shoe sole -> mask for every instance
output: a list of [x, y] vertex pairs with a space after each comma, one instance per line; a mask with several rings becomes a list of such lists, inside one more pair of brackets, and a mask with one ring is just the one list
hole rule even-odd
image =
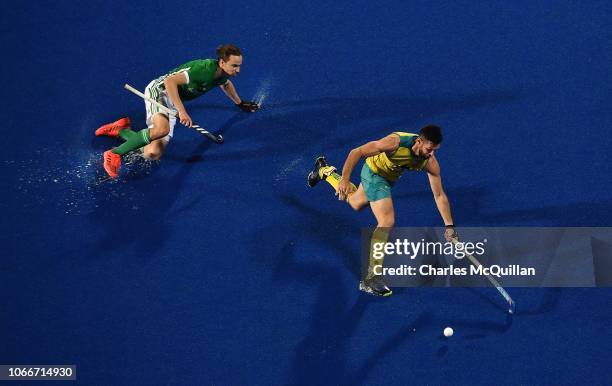
[[[318, 177], [318, 173], [313, 170], [308, 174], [307, 181], [307, 186], [311, 188], [315, 186], [321, 180], [319, 176]], [[314, 181], [311, 185], [311, 175], [312, 176]], [[316, 172], [316, 177], [313, 175], [315, 175]], [[316, 181], [315, 179], [316, 178]]]
[[[319, 182], [323, 179], [318, 174], [319, 169], [322, 167], [328, 166], [326, 160], [324, 156], [320, 156], [316, 158], [315, 162], [315, 166], [312, 171], [308, 174], [307, 181], [307, 185], [312, 188], [313, 187]], [[314, 181], [311, 185], [311, 176], [313, 176]], [[319, 165], [319, 164], [322, 159], [322, 165]]]
[[104, 165], [104, 169], [109, 176], [109, 177], [113, 178], [117, 178], [118, 176], [118, 174], [114, 175], [116, 174], [111, 173], [111, 171], [105, 166]]
[[359, 286], [359, 290], [371, 295], [379, 297], [386, 297], [391, 296], [393, 292], [391, 291], [385, 294], [383, 294], [379, 292], [374, 291], [371, 287], [366, 285], [363, 281], [360, 281]]
[[[117, 178], [119, 174], [118, 171], [119, 171], [118, 168], [116, 173], [108, 166], [106, 161], [107, 159], [106, 153], [104, 154], [103, 155], [103, 167], [107, 174], [112, 178]], [[110, 160], [109, 163], [111, 163]]]

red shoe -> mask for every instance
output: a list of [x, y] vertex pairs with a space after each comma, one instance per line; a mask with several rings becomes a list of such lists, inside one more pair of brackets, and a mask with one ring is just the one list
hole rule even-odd
[[109, 176], [113, 178], [117, 178], [119, 174], [119, 170], [121, 165], [121, 156], [112, 152], [112, 149], [103, 153], [103, 165], [105, 170]]
[[117, 137], [119, 133], [122, 129], [129, 128], [130, 126], [130, 121], [129, 117], [123, 117], [116, 121], [102, 126], [96, 130], [95, 135], [100, 136], [104, 135], [112, 137]]

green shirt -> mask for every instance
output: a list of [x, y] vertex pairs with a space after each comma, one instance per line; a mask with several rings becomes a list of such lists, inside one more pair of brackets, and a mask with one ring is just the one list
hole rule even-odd
[[215, 79], [217, 68], [218, 60], [210, 59], [196, 59], [183, 64], [174, 69], [158, 79], [158, 87], [164, 89], [163, 82], [165, 78], [181, 72], [186, 72], [188, 79], [188, 83], [183, 85], [178, 86], [179, 95], [182, 101], [186, 101], [194, 99], [198, 97], [217, 86], [224, 85], [228, 80], [228, 76], [223, 76], [219, 79]]

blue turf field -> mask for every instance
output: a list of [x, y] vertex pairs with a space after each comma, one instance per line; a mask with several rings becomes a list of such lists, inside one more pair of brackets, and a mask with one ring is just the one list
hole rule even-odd
[[[611, 135], [612, 7], [608, 1], [579, 1], [333, 2], [316, 5], [278, 1], [204, 4], [189, 0], [173, 4], [135, 0], [124, 4], [95, 1], [78, 4], [69, 1], [1, 4], [3, 61], [2, 188], [0, 287], [0, 364], [76, 363], [81, 384], [247, 385], [296, 384], [610, 384], [610, 289], [509, 289], [520, 307], [510, 322], [494, 289], [399, 289], [391, 299], [379, 300], [357, 292], [360, 228], [375, 223], [369, 209], [357, 214], [334, 200], [329, 186], [306, 187], [305, 176], [319, 153], [338, 166], [351, 148], [400, 128], [410, 131], [430, 122], [444, 127], [445, 140], [438, 155], [456, 223], [465, 226], [611, 226], [612, 200]], [[136, 161], [124, 167], [118, 182], [102, 182], [101, 153], [118, 142], [92, 136], [97, 126], [128, 114], [136, 126], [144, 126], [144, 103], [121, 88], [127, 81], [142, 90], [151, 79], [190, 59], [213, 57], [216, 45], [231, 41], [244, 49], [244, 66], [234, 83], [243, 99], [264, 98], [263, 110], [253, 115], [238, 112], [218, 89], [187, 105], [195, 122], [225, 135], [224, 145], [214, 145], [180, 125], [160, 165]], [[394, 190], [397, 226], [433, 226], [441, 224], [424, 174], [406, 174]], [[455, 336], [445, 341], [439, 336], [446, 325], [455, 327]]]

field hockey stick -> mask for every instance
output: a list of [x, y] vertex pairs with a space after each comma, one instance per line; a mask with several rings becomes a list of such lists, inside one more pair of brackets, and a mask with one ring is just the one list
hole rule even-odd
[[[128, 90], [147, 101], [157, 106], [164, 112], [173, 116], [177, 117], [178, 113], [174, 110], [167, 107], [147, 96], [128, 84], [124, 84], [124, 88]], [[219, 144], [223, 143], [224, 140], [222, 135], [216, 135], [210, 132], [204, 128], [196, 124], [192, 124], [191, 128], [196, 130], [201, 134], [207, 137], [216, 143]]]
[[[494, 277], [489, 274], [485, 273], [485, 275], [487, 278], [504, 298], [507, 302], [509, 306], [508, 314], [513, 314], [515, 311], [515, 303], [511, 297], [501, 285]], [[466, 253], [466, 257], [470, 260], [470, 262], [478, 268], [480, 268], [482, 265], [479, 260], [470, 254]], [[453, 245], [459, 242], [457, 239], [452, 239]]]

